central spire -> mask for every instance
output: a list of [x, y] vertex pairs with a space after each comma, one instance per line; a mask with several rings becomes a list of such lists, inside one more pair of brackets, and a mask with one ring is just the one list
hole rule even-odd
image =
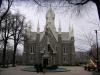
[[46, 20], [50, 22], [54, 21], [55, 19], [55, 14], [52, 8], [51, 9], [51, 4], [50, 7], [46, 14]]
[[47, 12], [46, 15], [46, 24], [49, 28], [49, 26], [53, 26], [54, 27], [55, 15], [55, 14], [52, 8], [51, 9], [51, 4], [50, 7]]

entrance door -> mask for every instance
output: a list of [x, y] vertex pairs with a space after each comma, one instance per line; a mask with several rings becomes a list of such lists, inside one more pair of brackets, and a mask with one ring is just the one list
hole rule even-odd
[[46, 68], [48, 64], [48, 59], [43, 59], [43, 67]]

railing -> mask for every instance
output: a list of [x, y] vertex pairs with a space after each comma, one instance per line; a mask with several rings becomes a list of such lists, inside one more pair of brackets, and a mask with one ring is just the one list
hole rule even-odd
[[91, 58], [90, 61], [94, 67], [97, 67], [97, 65]]

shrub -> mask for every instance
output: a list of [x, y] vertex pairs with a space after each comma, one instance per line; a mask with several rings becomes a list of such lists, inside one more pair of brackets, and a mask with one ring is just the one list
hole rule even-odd
[[53, 65], [46, 68], [52, 70], [53, 69], [57, 69], [59, 67], [57, 65]]

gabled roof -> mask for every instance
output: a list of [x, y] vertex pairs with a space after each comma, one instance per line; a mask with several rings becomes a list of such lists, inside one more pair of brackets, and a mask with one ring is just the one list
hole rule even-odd
[[[53, 28], [51, 24], [50, 26], [49, 24], [48, 29], [50, 29], [50, 30], [53, 34], [56, 40], [58, 41], [58, 35], [55, 28], [54, 27]], [[44, 36], [46, 31], [46, 26], [45, 28], [41, 35], [40, 40], [41, 41], [43, 37]]]
[[[65, 41], [69, 40], [69, 32], [60, 32], [62, 33], [61, 36], [63, 41]], [[29, 39], [33, 40], [36, 40], [36, 36], [37, 32], [31, 32], [31, 38]], [[45, 37], [45, 32], [43, 31], [44, 32], [40, 32], [40, 42], [42, 39], [44, 35]], [[56, 38], [54, 39], [57, 39], [58, 42], [58, 32], [56, 32], [52, 34], [55, 35]]]

